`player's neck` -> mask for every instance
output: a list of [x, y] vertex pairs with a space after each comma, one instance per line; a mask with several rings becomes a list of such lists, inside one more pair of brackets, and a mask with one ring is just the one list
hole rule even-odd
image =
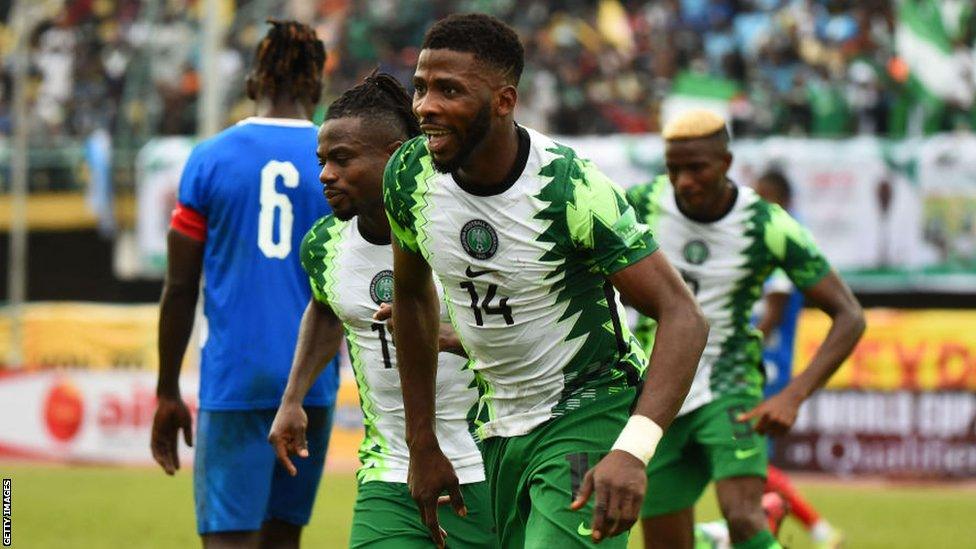
[[709, 223], [717, 221], [725, 217], [733, 208], [738, 196], [738, 190], [734, 183], [725, 178], [725, 184], [720, 192], [712, 203], [698, 211], [694, 211], [689, 209], [679, 201], [678, 206], [683, 215], [695, 221], [703, 223]]
[[371, 211], [360, 213], [358, 217], [358, 229], [362, 237], [368, 242], [378, 245], [388, 245], [391, 241], [391, 230], [388, 219], [382, 207]]
[[455, 172], [456, 178], [473, 187], [481, 187], [489, 189], [503, 183], [510, 174], [518, 159], [519, 147], [518, 128], [513, 121], [489, 133], [475, 149], [466, 163]]
[[276, 101], [269, 99], [263, 98], [256, 101], [256, 116], [264, 118], [297, 119], [304, 120], [310, 120], [312, 115], [309, 109], [299, 101]]

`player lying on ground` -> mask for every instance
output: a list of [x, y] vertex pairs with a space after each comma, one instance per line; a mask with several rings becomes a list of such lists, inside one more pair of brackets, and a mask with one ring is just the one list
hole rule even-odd
[[194, 473], [194, 491], [198, 530], [206, 547], [297, 547], [302, 525], [307, 524], [322, 471], [338, 384], [335, 366], [307, 393], [309, 456], [293, 479], [278, 465], [265, 439], [286, 382], [301, 315], [310, 293], [296, 257], [301, 238], [315, 220], [330, 211], [316, 182], [315, 129], [309, 119], [320, 96], [325, 50], [311, 28], [294, 22], [274, 22], [257, 47], [255, 68], [246, 81], [247, 95], [257, 103], [257, 115], [197, 145], [187, 162], [180, 181], [179, 201], [168, 237], [168, 268], [160, 306], [158, 407], [153, 423], [152, 448], [154, 457], [169, 475], [178, 468], [177, 433], [182, 428], [187, 445], [191, 442], [191, 418], [179, 392], [179, 368], [191, 331], [202, 271], [206, 282], [203, 311], [207, 321], [200, 370], [200, 405]]
[[[767, 468], [766, 435], [782, 435], [793, 425], [800, 404], [829, 378], [851, 351], [864, 330], [863, 312], [847, 286], [830, 267], [807, 232], [782, 209], [759, 198], [751, 189], [737, 186], [725, 177], [732, 160], [723, 118], [706, 111], [692, 111], [677, 118], [665, 127], [667, 175], [628, 191], [628, 199], [657, 237], [665, 253], [675, 263], [708, 319], [711, 329], [690, 393], [648, 467], [648, 489], [642, 512], [645, 547], [680, 548], [693, 547], [693, 506], [709, 482], [715, 480], [718, 500], [736, 549], [779, 547], [768, 528], [761, 504]], [[771, 270], [780, 266], [807, 298], [830, 316], [833, 322], [827, 336], [805, 371], [791, 381], [783, 391], [763, 402], [762, 340], [750, 323], [751, 311]], [[647, 347], [665, 337], [652, 319], [642, 318], [638, 332]]]
[[[460, 15], [437, 22], [426, 35], [415, 71], [413, 109], [426, 136], [406, 142], [391, 159], [384, 176], [384, 197], [394, 236], [395, 320], [410, 460], [410, 489], [434, 540], [441, 544], [437, 498], [446, 491], [456, 507], [463, 507], [457, 475], [442, 449], [446, 442], [435, 431], [438, 299], [431, 273], [441, 281], [453, 324], [471, 360], [480, 394], [474, 425], [480, 438], [500, 545], [505, 548], [578, 546], [603, 541], [614, 547], [624, 547], [643, 498], [646, 463], [684, 397], [707, 334], [707, 326], [690, 293], [624, 199], [622, 191], [576, 152], [537, 132], [516, 125], [517, 86], [523, 65], [523, 49], [514, 30], [486, 15]], [[649, 361], [626, 325], [617, 290], [646, 314], [658, 319], [662, 333]]]
[[[393, 299], [393, 259], [389, 224], [383, 208], [382, 191], [383, 170], [393, 150], [421, 132], [410, 110], [410, 97], [393, 77], [380, 73], [344, 93], [331, 105], [319, 135], [317, 154], [322, 167], [320, 177], [334, 214], [319, 219], [304, 239], [301, 252], [302, 264], [309, 276], [313, 297], [305, 311], [290, 377], [269, 437], [281, 463], [294, 472], [289, 452], [306, 458], [306, 417], [300, 402], [318, 376], [323, 364], [336, 355], [344, 329], [359, 392], [366, 433], [359, 452], [358, 489], [349, 547], [364, 548], [427, 548], [432, 544], [407, 489], [409, 455], [404, 436], [404, 411], [392, 333], [372, 316]], [[468, 429], [466, 414], [478, 398], [464, 357], [441, 352], [438, 360], [436, 430], [459, 477], [468, 512], [460, 517], [445, 506], [439, 516], [451, 547], [495, 548], [486, 481], [480, 453]], [[458, 349], [456, 339], [440, 339], [440, 350]]]

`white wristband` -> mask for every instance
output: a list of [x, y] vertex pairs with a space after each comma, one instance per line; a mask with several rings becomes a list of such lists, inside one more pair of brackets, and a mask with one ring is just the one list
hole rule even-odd
[[639, 459], [646, 466], [654, 454], [657, 446], [663, 435], [663, 429], [652, 420], [642, 415], [632, 415], [629, 419], [627, 424], [618, 437], [611, 449], [624, 451]]

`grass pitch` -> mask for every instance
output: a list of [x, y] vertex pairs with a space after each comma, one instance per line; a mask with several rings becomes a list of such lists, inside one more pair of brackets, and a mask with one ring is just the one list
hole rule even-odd
[[[183, 470], [170, 479], [157, 469], [115, 469], [91, 467], [33, 466], [0, 462], [0, 476], [12, 479], [12, 521], [13, 548], [179, 548], [200, 546], [195, 531], [190, 470]], [[797, 484], [833, 523], [845, 531], [849, 548], [943, 548], [976, 547], [976, 489], [953, 485], [917, 487], [856, 483], [802, 481]], [[352, 474], [327, 473], [323, 479], [311, 524], [304, 533], [304, 547], [339, 548], [346, 546], [355, 495], [355, 480]], [[790, 548], [810, 548], [806, 535], [789, 518], [781, 538]], [[713, 495], [709, 492], [697, 508], [697, 520], [711, 520], [719, 517]], [[638, 531], [634, 533], [630, 547], [640, 547]]]

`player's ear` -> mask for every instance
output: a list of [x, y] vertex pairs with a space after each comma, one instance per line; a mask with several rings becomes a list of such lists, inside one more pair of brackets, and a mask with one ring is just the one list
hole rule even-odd
[[723, 155], [723, 171], [726, 172], [730, 169], [733, 159], [733, 155], [731, 151], [726, 150]]
[[504, 86], [495, 92], [495, 114], [499, 117], [505, 117], [511, 114], [516, 108], [518, 96], [518, 92], [515, 85], [509, 84]]
[[403, 144], [404, 140], [395, 140], [387, 145], [386, 152], [391, 155]]

